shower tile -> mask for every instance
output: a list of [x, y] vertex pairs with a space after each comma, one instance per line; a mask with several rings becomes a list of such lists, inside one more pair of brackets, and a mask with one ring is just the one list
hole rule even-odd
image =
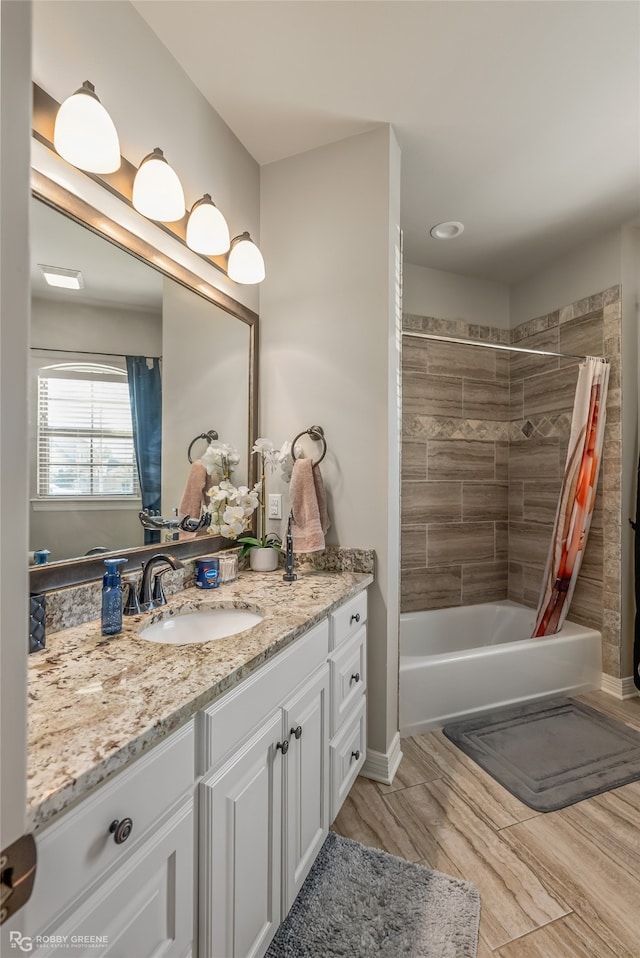
[[523, 582], [522, 603], [527, 606], [534, 609], [537, 607], [544, 575], [544, 565], [526, 564], [523, 567]]
[[483, 522], [467, 522], [457, 525], [430, 525], [428, 530], [427, 563], [430, 568], [452, 565], [456, 566], [465, 561], [475, 561], [485, 559], [494, 560], [494, 532], [493, 523]]
[[[604, 324], [601, 310], [595, 313], [590, 313], [565, 323], [560, 330], [560, 351], [580, 356], [587, 355], [602, 356], [604, 349]], [[560, 364], [564, 366], [575, 364], [576, 360], [570, 359], [563, 359]]]
[[401, 531], [401, 566], [403, 570], [411, 568], [426, 568], [426, 553], [427, 531], [426, 524], [418, 526], [413, 526], [403, 525]]
[[508, 514], [508, 483], [487, 482], [483, 483], [464, 481], [462, 499], [463, 505], [462, 516], [464, 521], [488, 521], [505, 520]]
[[533, 476], [540, 475], [551, 479], [560, 477], [559, 462], [559, 439], [553, 437], [545, 439], [541, 438], [509, 443], [509, 480], [527, 480]]
[[509, 482], [508, 491], [508, 516], [510, 520], [522, 520], [524, 517], [524, 484], [522, 481], [514, 480]]
[[460, 566], [436, 569], [416, 569], [408, 570], [402, 575], [401, 592], [401, 612], [407, 612], [460, 606], [462, 574]]
[[402, 348], [402, 368], [403, 380], [408, 371], [412, 370], [426, 372], [427, 370], [428, 348], [428, 340], [404, 338]]
[[508, 561], [508, 599], [521, 603], [523, 594], [523, 566], [519, 563]]
[[597, 580], [601, 585], [604, 577], [603, 566], [603, 553], [604, 549], [603, 536], [603, 531], [592, 527], [589, 533], [582, 563], [581, 572], [587, 579]]
[[603, 291], [603, 307], [605, 307], [620, 300], [620, 285], [615, 285]]
[[463, 564], [462, 569], [462, 605], [469, 605], [486, 602], [500, 601], [507, 598], [508, 584], [508, 565], [505, 559], [499, 561]]
[[552, 534], [552, 524], [528, 521], [519, 521], [515, 520], [509, 522], [509, 544], [510, 558], [514, 561], [520, 562], [524, 565], [545, 565]]
[[621, 658], [619, 645], [603, 642], [602, 649], [602, 668], [603, 672], [614, 677], [620, 677], [621, 671]]
[[473, 419], [484, 419], [500, 421], [505, 421], [509, 419], [509, 386], [502, 383], [488, 383], [465, 379], [463, 385], [463, 416]]
[[601, 631], [603, 627], [603, 593], [602, 582], [585, 577], [581, 572], [577, 580], [569, 614], [569, 619], [579, 624]]
[[500, 441], [495, 443], [495, 479], [498, 481], [508, 481], [509, 475], [509, 443], [506, 441]]
[[517, 421], [523, 420], [524, 416], [524, 386], [522, 381], [515, 382], [513, 380], [510, 384], [510, 420]]
[[413, 370], [407, 369], [403, 375], [402, 402], [403, 412], [435, 416], [462, 416], [462, 382], [458, 379], [436, 376]]
[[427, 451], [428, 479], [452, 480], [465, 479], [486, 480], [494, 478], [495, 466], [494, 443], [490, 442], [455, 440], [429, 440]]
[[524, 380], [524, 414], [527, 419], [547, 414], [567, 411], [571, 412], [573, 408], [576, 383], [577, 379], [577, 364], [540, 375], [534, 375]]
[[430, 481], [423, 482], [402, 482], [402, 523], [409, 524], [436, 522], [460, 522], [462, 518], [462, 482]]
[[402, 476], [403, 480], [425, 480], [427, 473], [426, 455], [427, 451], [426, 441], [405, 439], [402, 443]]
[[496, 379], [500, 382], [508, 384], [510, 377], [510, 353], [506, 350], [497, 350], [495, 355], [496, 369]]
[[[511, 355], [510, 374], [512, 380], [518, 380], [557, 370], [559, 366], [559, 359], [556, 357], [542, 356], [526, 353], [513, 352]], [[547, 329], [528, 336], [520, 340], [517, 345], [521, 347], [559, 352], [559, 340], [558, 327]]]
[[502, 521], [500, 522], [495, 522], [494, 529], [495, 556], [496, 560], [507, 560], [509, 551], [509, 530], [508, 521]]
[[452, 343], [434, 342], [429, 342], [429, 350], [427, 370], [431, 375], [450, 376], [483, 380], [496, 381], [496, 368], [495, 351], [489, 348], [461, 345]]
[[523, 492], [523, 518], [527, 521], [554, 523], [561, 486], [561, 479], [543, 480], [525, 481]]

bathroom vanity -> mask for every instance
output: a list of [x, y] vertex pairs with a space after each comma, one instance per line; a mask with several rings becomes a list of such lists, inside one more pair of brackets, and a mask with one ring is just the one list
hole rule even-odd
[[94, 621], [52, 635], [46, 650], [30, 662], [31, 724], [30, 812], [38, 848], [38, 868], [33, 896], [24, 909], [24, 934], [34, 938], [34, 955], [68, 952], [72, 936], [89, 936], [77, 954], [163, 955], [238, 958], [263, 955], [298, 892], [365, 758], [366, 624], [369, 575], [352, 573], [302, 573], [295, 584], [283, 583], [279, 575], [249, 573], [213, 594], [191, 588], [172, 597], [160, 615], [173, 616], [216, 605], [258, 610], [264, 621], [242, 633], [212, 642], [171, 647], [145, 641], [139, 634], [152, 616], [133, 617], [120, 636], [105, 639]]

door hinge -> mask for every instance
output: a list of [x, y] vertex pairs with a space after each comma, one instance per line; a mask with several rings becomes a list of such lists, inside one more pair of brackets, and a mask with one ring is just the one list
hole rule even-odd
[[21, 908], [31, 896], [36, 872], [37, 854], [35, 840], [31, 834], [26, 834], [10, 845], [0, 854], [0, 925], [4, 922]]

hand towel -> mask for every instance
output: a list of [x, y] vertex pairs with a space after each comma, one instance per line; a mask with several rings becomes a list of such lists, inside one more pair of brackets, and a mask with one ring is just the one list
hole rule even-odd
[[[206, 490], [210, 485], [210, 480], [206, 469], [200, 459], [193, 462], [190, 468], [185, 487], [179, 507], [179, 516], [187, 515], [198, 520], [206, 503]], [[194, 539], [197, 534], [182, 531], [178, 534], [180, 540]]]
[[290, 493], [290, 503], [292, 515], [292, 532], [294, 552], [308, 552], [321, 551], [326, 547], [324, 535], [331, 525], [327, 511], [326, 494], [319, 466], [313, 464], [311, 459], [297, 459], [294, 464], [291, 478]]

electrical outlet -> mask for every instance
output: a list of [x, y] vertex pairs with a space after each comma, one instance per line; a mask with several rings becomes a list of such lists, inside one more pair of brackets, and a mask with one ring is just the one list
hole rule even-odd
[[282, 519], [282, 498], [281, 494], [269, 494], [268, 499], [268, 517], [272, 519]]

